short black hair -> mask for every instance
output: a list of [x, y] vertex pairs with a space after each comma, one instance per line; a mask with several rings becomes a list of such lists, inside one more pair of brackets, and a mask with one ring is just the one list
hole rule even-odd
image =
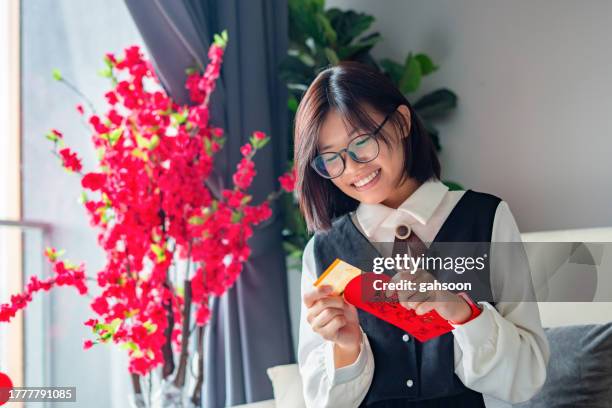
[[[410, 129], [409, 137], [403, 137], [405, 174], [401, 178], [400, 183], [408, 176], [422, 183], [433, 177], [440, 179], [440, 166], [435, 147], [430, 136], [422, 122], [406, 98], [393, 83], [390, 79], [376, 69], [364, 64], [355, 62], [342, 62], [337, 65], [326, 68], [319, 73], [305, 92], [297, 110], [294, 128], [294, 164], [297, 172], [296, 191], [300, 208], [310, 232], [330, 229], [333, 219], [356, 209], [359, 202], [341, 191], [332, 181], [319, 176], [310, 165], [311, 160], [316, 156], [319, 132], [328, 112], [334, 110], [340, 113], [352, 127], [372, 133], [378, 125], [364, 108], [368, 105], [383, 115], [389, 115], [389, 122], [405, 136], [407, 129]], [[410, 125], [396, 109], [401, 105], [406, 105], [410, 112]], [[391, 142], [388, 134], [381, 130], [377, 135], [388, 147]]]

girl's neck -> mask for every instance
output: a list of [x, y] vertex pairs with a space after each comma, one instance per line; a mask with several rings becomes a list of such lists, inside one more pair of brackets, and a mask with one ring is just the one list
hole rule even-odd
[[396, 209], [415, 191], [420, 187], [421, 183], [411, 178], [407, 178], [398, 188], [393, 191], [395, 192], [380, 204], [382, 204], [394, 209]]

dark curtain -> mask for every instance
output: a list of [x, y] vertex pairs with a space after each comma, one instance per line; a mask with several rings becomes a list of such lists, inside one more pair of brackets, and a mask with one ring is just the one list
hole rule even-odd
[[[188, 94], [184, 86], [187, 66], [206, 66], [206, 54], [213, 35], [227, 28], [229, 39], [220, 80], [211, 99], [211, 122], [226, 129], [226, 145], [216, 157], [216, 177], [211, 187], [232, 186], [231, 176], [240, 157], [239, 146], [247, 142], [253, 131], [262, 130], [273, 138], [255, 157], [257, 172], [252, 188], [255, 203], [261, 202], [269, 193], [278, 187], [277, 177], [285, 171], [288, 143], [287, 95], [285, 87], [279, 78], [277, 67], [286, 52], [288, 41], [287, 0], [148, 0], [125, 0], [166, 90], [178, 103], [188, 103]], [[273, 218], [256, 230], [250, 241], [252, 254], [235, 285], [222, 297], [213, 302], [213, 315], [205, 334], [205, 377], [203, 407], [223, 407], [273, 398], [271, 383], [266, 374], [267, 367], [295, 362], [288, 308], [287, 275], [282, 247], [280, 206], [274, 204]]]

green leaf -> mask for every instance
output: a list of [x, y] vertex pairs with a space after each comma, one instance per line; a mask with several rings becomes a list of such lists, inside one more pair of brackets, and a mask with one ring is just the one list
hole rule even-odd
[[155, 324], [149, 321], [145, 321], [147, 322], [143, 323], [143, 327], [144, 327], [147, 329], [148, 333], [152, 333], [156, 331], [158, 326]]
[[250, 202], [252, 200], [252, 196], [247, 195], [241, 199], [240, 204], [243, 206]]
[[136, 148], [131, 151], [131, 153], [132, 155], [146, 162], [148, 161], [148, 156], [144, 151], [139, 148]]
[[187, 119], [187, 112], [186, 110], [181, 113], [175, 113], [171, 114], [171, 118], [179, 125], [183, 124]]
[[101, 197], [103, 202], [107, 208], [112, 206], [112, 203], [110, 199], [106, 193], [102, 193]]
[[336, 32], [330, 23], [330, 22], [326, 15], [322, 13], [316, 13], [315, 17], [318, 23], [322, 29], [326, 40], [328, 44], [332, 47], [336, 47], [337, 36]]
[[189, 218], [188, 223], [192, 225], [202, 225], [204, 222], [204, 218], [199, 216], [193, 216]]
[[255, 139], [256, 142], [256, 146], [254, 146], [256, 149], [260, 149], [264, 147], [270, 141], [270, 137], [266, 137], [263, 139]]
[[149, 141], [149, 147], [148, 145], [149, 150], [153, 150], [159, 145], [160, 139], [158, 135], [153, 135]]
[[100, 69], [98, 72], [99, 75], [106, 78], [109, 78], [113, 76], [112, 71], [112, 69], [107, 67], [108, 68]]
[[156, 255], [157, 259], [158, 262], [162, 262], [166, 260], [165, 249], [161, 246], [157, 244], [153, 243], [152, 245], [151, 243], [151, 249], [154, 253]]
[[425, 119], [430, 118], [437, 117], [447, 113], [449, 111], [456, 108], [458, 99], [456, 94], [449, 90], [443, 88], [430, 93], [423, 96], [413, 104], [414, 109], [418, 112], [421, 117]]
[[97, 333], [98, 332], [102, 330], [108, 330], [109, 326], [109, 325], [102, 323], [96, 323], [92, 328], [93, 331]]
[[205, 148], [206, 151], [209, 156], [212, 154], [212, 145], [211, 141], [208, 138], [204, 137], [203, 140]]
[[298, 102], [296, 98], [294, 96], [290, 96], [288, 100], [288, 106], [289, 110], [295, 114], [297, 110], [298, 106]]
[[460, 184], [452, 181], [446, 180], [444, 180], [443, 183], [448, 187], [450, 191], [464, 190], [464, 187]]
[[421, 69], [422, 76], [426, 76], [440, 68], [434, 64], [430, 58], [430, 57], [425, 54], [420, 53], [422, 54], [417, 54], [414, 58], [419, 62]]
[[104, 58], [104, 62], [108, 68], [112, 68], [113, 67], [113, 63], [111, 59], [107, 56], [105, 54]]
[[47, 139], [53, 142], [57, 142], [59, 139], [59, 138], [54, 132], [50, 131], [45, 135], [46, 139]]
[[108, 134], [108, 140], [112, 147], [113, 146], [114, 146], [118, 140], [119, 140], [123, 133], [123, 128], [121, 127], [115, 129]]
[[337, 34], [337, 40], [338, 46], [342, 46], [350, 44], [355, 39], [369, 28], [375, 20], [373, 16], [363, 13], [359, 13], [352, 10], [343, 11], [337, 8], [332, 8], [325, 11], [332, 26]]
[[[160, 141], [160, 140], [159, 136], [155, 135], [152, 136], [151, 139], [147, 139], [143, 137], [140, 133], [135, 133], [137, 145], [140, 148], [147, 148], [145, 149], [151, 150], [155, 149], [158, 145]], [[134, 154], [134, 152], [131, 153]]]
[[333, 65], [337, 65], [340, 61], [340, 60], [335, 51], [329, 47], [325, 47], [324, 52], [329, 63]]
[[368, 53], [381, 38], [381, 34], [376, 32], [371, 34], [368, 36], [361, 39], [356, 43], [341, 47], [337, 51], [338, 56], [340, 60], [361, 60], [360, 56]]
[[186, 76], [187, 75], [191, 75], [196, 72], [197, 72], [197, 69], [194, 67], [189, 67], [185, 69]]
[[406, 94], [411, 93], [417, 90], [420, 84], [422, 75], [421, 70], [420, 63], [410, 53], [406, 59], [403, 73], [399, 83], [399, 87], [402, 93]]
[[390, 77], [394, 84], [399, 85], [401, 79], [404, 71], [404, 66], [390, 59], [384, 59], [380, 61], [380, 64], [386, 74]]
[[310, 37], [316, 46], [323, 46], [327, 45], [325, 35], [321, 26], [316, 16], [323, 13], [324, 4], [324, 0], [288, 0], [289, 16], [289, 36], [291, 41], [301, 44], [305, 44]]
[[48, 258], [53, 262], [60, 258], [65, 252], [65, 250], [61, 250], [55, 251], [50, 247], [46, 247], [45, 249], [45, 253]]
[[213, 39], [214, 37], [214, 43], [218, 46], [224, 48], [225, 48], [227, 44], [228, 38], [227, 30], [223, 30], [221, 34], [214, 34]]
[[80, 204], [84, 204], [88, 201], [88, 197], [85, 191], [82, 191], [79, 197], [79, 202]]
[[132, 341], [128, 341], [121, 344], [121, 348], [128, 350], [137, 351], [139, 350], [139, 346], [134, 342]]
[[242, 219], [243, 215], [241, 212], [235, 211], [233, 211], [231, 217], [231, 222], [234, 223], [238, 223]]
[[307, 65], [300, 56], [306, 54], [302, 54], [298, 55], [289, 55], [283, 58], [283, 59], [279, 65], [279, 74], [282, 80], [288, 85], [297, 84], [302, 86], [305, 88], [314, 78], [313, 66]]
[[139, 148], [147, 147], [148, 146], [148, 142], [139, 132], [135, 132], [135, 136], [137, 145]]
[[119, 318], [114, 318], [110, 325], [110, 331], [114, 334], [119, 326], [122, 322], [123, 321]]
[[57, 69], [53, 69], [52, 71], [52, 75], [55, 80], [60, 81], [63, 79], [61, 72]]

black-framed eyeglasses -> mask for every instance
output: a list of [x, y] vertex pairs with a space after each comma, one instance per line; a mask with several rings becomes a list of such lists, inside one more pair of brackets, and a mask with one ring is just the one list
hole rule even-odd
[[373, 133], [366, 133], [360, 134], [351, 139], [346, 147], [337, 152], [327, 152], [319, 154], [312, 159], [310, 165], [321, 176], [327, 179], [332, 179], [340, 176], [345, 171], [346, 163], [341, 153], [346, 151], [353, 161], [360, 163], [366, 163], [375, 159], [379, 153], [379, 144], [376, 136], [383, 127], [391, 115], [394, 111], [385, 116], [384, 120], [380, 124]]

